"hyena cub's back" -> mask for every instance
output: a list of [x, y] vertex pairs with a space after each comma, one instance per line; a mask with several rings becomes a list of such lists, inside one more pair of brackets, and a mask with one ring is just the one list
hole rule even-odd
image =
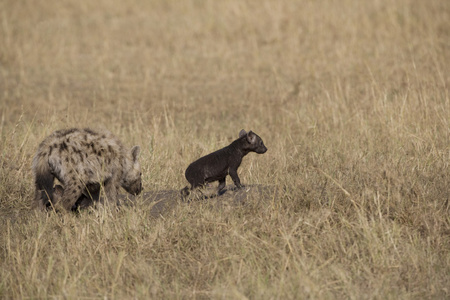
[[[110, 201], [115, 201], [121, 185], [128, 192], [135, 195], [140, 193], [142, 189], [140, 165], [138, 161], [140, 146], [135, 146], [129, 151], [123, 146], [119, 139], [108, 131], [96, 131], [89, 129], [80, 129], [75, 128], [71, 129], [55, 131], [40, 144], [33, 161], [33, 170], [35, 177], [36, 192], [35, 199], [38, 205], [50, 206], [49, 200], [55, 205], [70, 210], [85, 190], [86, 186], [98, 183], [104, 185], [106, 196]], [[53, 198], [53, 187], [55, 177], [63, 184], [64, 190], [61, 197]]]

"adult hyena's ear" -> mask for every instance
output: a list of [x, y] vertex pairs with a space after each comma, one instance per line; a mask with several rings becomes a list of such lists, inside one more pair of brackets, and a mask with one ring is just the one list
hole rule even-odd
[[131, 151], [133, 161], [136, 162], [138, 158], [140, 151], [140, 147], [138, 146], [134, 146]]
[[239, 138], [243, 137], [243, 136], [247, 135], [247, 132], [243, 129], [242, 129], [239, 134]]

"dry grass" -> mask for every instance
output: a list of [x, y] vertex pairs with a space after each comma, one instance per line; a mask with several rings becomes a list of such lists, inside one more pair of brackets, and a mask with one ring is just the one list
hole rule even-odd
[[[0, 2], [0, 298], [155, 298], [295, 299], [316, 298], [372, 299], [449, 298], [450, 266], [449, 162], [450, 158], [450, 1], [418, 1], [307, 1], [24, 1], [8, 0]], [[162, 218], [150, 218], [148, 204], [113, 211], [107, 209], [72, 215], [45, 215], [30, 209], [33, 195], [32, 158], [39, 142], [53, 130], [73, 126], [108, 127], [128, 145], [141, 144], [144, 181], [146, 190], [179, 189], [187, 185], [182, 172], [192, 160], [231, 142], [242, 128], [255, 130], [264, 140], [270, 151], [261, 156], [249, 154], [239, 172], [243, 183], [276, 185], [279, 191], [266, 201], [251, 198], [247, 206], [216, 209], [204, 203], [180, 204]]]

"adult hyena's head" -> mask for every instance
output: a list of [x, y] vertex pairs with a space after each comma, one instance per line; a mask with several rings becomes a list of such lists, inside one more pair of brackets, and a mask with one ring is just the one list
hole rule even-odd
[[138, 158], [140, 150], [140, 146], [134, 146], [131, 150], [131, 161], [128, 157], [127, 163], [125, 167], [125, 172], [122, 181], [122, 187], [129, 193], [134, 195], [138, 195], [142, 190], [141, 170], [140, 165]]

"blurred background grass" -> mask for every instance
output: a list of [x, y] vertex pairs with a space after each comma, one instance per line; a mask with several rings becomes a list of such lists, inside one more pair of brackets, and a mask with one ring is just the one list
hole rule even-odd
[[[5, 1], [0, 2], [0, 111], [1, 119], [0, 206], [2, 218], [0, 295], [5, 298], [58, 297], [259, 298], [448, 298], [450, 231], [449, 208], [450, 110], [449, 95], [450, 35], [450, 2], [437, 0], [367, 1], [155, 1]], [[53, 130], [75, 126], [107, 127], [128, 145], [141, 144], [144, 185], [147, 190], [179, 189], [186, 185], [183, 173], [190, 162], [233, 141], [242, 128], [257, 132], [270, 150], [262, 156], [248, 155], [239, 171], [243, 183], [274, 185], [283, 189], [270, 205], [255, 205], [218, 211], [198, 204], [177, 207], [174, 214], [159, 220], [150, 220], [146, 206], [118, 213], [44, 217], [29, 210], [34, 189], [30, 162], [40, 141]]]

